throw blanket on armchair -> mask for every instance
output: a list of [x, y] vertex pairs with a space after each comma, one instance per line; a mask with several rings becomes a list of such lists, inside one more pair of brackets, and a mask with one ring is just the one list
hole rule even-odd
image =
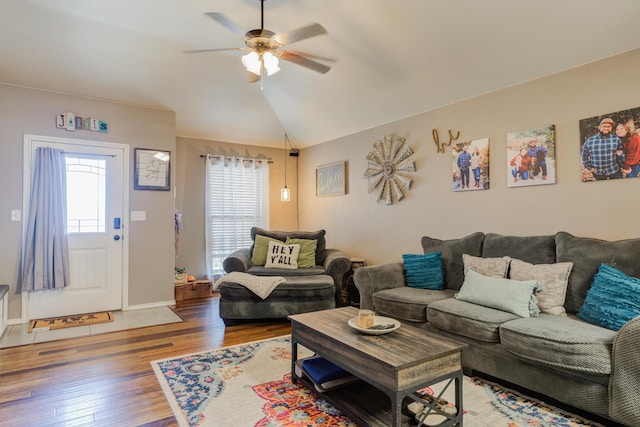
[[254, 293], [262, 299], [266, 299], [275, 288], [286, 280], [283, 276], [257, 276], [241, 272], [231, 272], [220, 278], [214, 283], [213, 290], [217, 290], [222, 282], [230, 282], [238, 284], [245, 287]]

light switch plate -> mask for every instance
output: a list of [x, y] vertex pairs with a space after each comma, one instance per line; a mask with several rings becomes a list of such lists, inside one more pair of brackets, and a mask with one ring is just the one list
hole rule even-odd
[[131, 211], [131, 213], [130, 217], [131, 221], [146, 221], [146, 211]]

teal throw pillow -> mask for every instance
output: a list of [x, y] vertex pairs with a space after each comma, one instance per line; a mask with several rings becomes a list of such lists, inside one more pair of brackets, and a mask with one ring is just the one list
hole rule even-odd
[[407, 287], [437, 290], [442, 290], [444, 285], [444, 279], [441, 258], [442, 252], [438, 251], [423, 255], [407, 254], [402, 254]]
[[640, 315], [640, 279], [629, 276], [617, 269], [605, 264], [601, 264], [577, 316], [588, 322], [617, 332], [628, 321]]

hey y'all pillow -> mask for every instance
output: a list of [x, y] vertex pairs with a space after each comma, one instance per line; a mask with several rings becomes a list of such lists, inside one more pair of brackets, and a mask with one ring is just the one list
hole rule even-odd
[[269, 241], [265, 265], [265, 268], [298, 269], [298, 258], [300, 251], [300, 245], [296, 244], [286, 245], [288, 244], [278, 243], [274, 241]]

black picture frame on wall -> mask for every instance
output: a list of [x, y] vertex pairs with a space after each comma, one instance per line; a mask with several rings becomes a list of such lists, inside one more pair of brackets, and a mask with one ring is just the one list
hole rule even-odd
[[143, 190], [166, 191], [170, 191], [170, 178], [171, 152], [162, 150], [134, 148], [134, 190]]

